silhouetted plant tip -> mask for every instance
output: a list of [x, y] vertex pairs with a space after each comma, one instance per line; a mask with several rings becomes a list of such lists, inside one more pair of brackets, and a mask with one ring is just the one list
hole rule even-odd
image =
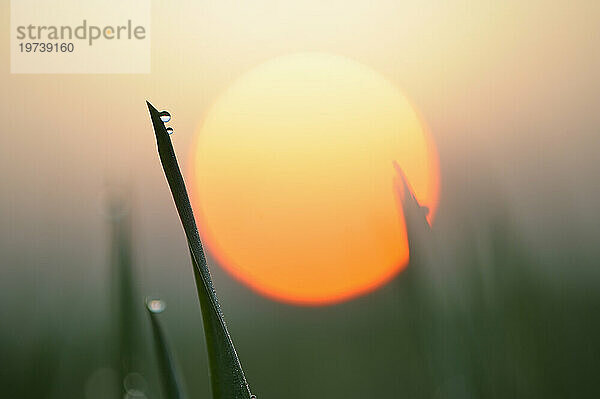
[[159, 315], [165, 311], [166, 307], [164, 301], [157, 299], [146, 298], [146, 306], [150, 319], [153, 332], [154, 341], [154, 345], [157, 357], [161, 380], [164, 392], [166, 398], [171, 399], [181, 399], [185, 398], [182, 387], [181, 380], [176, 370], [174, 358], [168, 344], [161, 324]]
[[396, 172], [394, 183], [398, 205], [402, 212], [404, 219], [409, 249], [409, 266], [413, 266], [420, 261], [416, 259], [424, 255], [428, 252], [425, 248], [418, 248], [424, 246], [428, 246], [431, 239], [431, 227], [428, 220], [429, 208], [425, 206], [421, 206], [402, 169], [397, 162], [392, 162]]
[[157, 142], [159, 157], [177, 209], [188, 243], [203, 321], [207, 346], [212, 394], [214, 399], [251, 399], [251, 394], [238, 357], [224, 320], [213, 286], [184, 181], [180, 171], [168, 131], [161, 119], [161, 114], [157, 109], [147, 102]]

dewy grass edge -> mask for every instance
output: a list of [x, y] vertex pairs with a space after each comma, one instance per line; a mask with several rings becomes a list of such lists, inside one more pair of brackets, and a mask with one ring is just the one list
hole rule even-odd
[[214, 399], [251, 399], [251, 394], [238, 357], [224, 320], [213, 285], [184, 181], [179, 168], [169, 134], [160, 118], [159, 111], [147, 101], [147, 105], [149, 110], [157, 142], [159, 157], [177, 209], [187, 239], [193, 266], [194, 274], [202, 315], [207, 347], [212, 394]]

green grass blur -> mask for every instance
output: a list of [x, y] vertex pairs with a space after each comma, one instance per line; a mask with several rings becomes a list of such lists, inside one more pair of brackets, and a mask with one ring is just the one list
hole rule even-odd
[[[411, 232], [411, 264], [389, 284], [368, 295], [331, 307], [297, 307], [273, 302], [259, 296], [233, 281], [208, 258], [225, 316], [250, 386], [259, 398], [345, 398], [386, 397], [429, 398], [531, 398], [598, 397], [596, 373], [600, 365], [600, 296], [594, 271], [599, 258], [596, 249], [578, 245], [581, 237], [569, 236], [550, 258], [533, 248], [507, 204], [495, 194], [462, 197], [459, 192], [447, 200], [455, 214], [424, 231]], [[8, 289], [16, 300], [3, 309], [0, 348], [2, 363], [0, 390], [1, 398], [121, 398], [128, 392], [131, 397], [161, 398], [163, 390], [150, 321], [145, 313], [144, 297], [159, 296], [167, 302], [168, 310], [160, 317], [188, 397], [209, 397], [208, 367], [202, 325], [187, 252], [166, 265], [160, 259], [146, 258], [137, 249], [143, 235], [162, 232], [141, 232], [135, 214], [141, 200], [122, 196], [111, 202], [104, 224], [106, 269], [84, 286], [74, 288], [67, 269], [53, 281], [38, 281], [36, 273], [30, 274], [31, 285], [23, 284]], [[178, 230], [171, 239], [185, 249], [185, 237]], [[473, 209], [468, 200], [489, 205]], [[30, 264], [15, 265], [27, 271]]]

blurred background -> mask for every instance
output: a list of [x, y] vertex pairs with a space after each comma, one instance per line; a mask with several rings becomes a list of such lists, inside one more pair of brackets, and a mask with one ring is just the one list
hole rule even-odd
[[[441, 193], [436, 220], [418, 263], [420, 273], [402, 273], [379, 290], [344, 303], [319, 308], [286, 305], [259, 296], [230, 277], [207, 255], [225, 317], [252, 390], [260, 398], [353, 398], [376, 397], [445, 398], [486, 397], [599, 397], [596, 376], [600, 363], [599, 234], [600, 230], [597, 152], [600, 148], [600, 52], [600, 3], [590, 1], [552, 2], [441, 1], [437, 2], [357, 1], [258, 1], [252, 2], [152, 1], [152, 73], [145, 75], [11, 75], [7, 58], [0, 65], [5, 128], [0, 140], [0, 304], [0, 396], [4, 398], [101, 398], [122, 396], [122, 369], [130, 369], [125, 385], [134, 385], [149, 398], [161, 398], [144, 299], [147, 295], [164, 299], [168, 308], [161, 318], [190, 397], [207, 397], [209, 390], [204, 339], [186, 242], [158, 160], [145, 99], [173, 113], [174, 143], [184, 174], [189, 168], [192, 142], [210, 103], [243, 72], [273, 57], [298, 51], [322, 51], [347, 56], [382, 73], [409, 97], [434, 136], [440, 157]], [[8, 1], [0, 4], [1, 25], [10, 26]], [[9, 29], [1, 29], [0, 47], [8, 55]], [[129, 297], [123, 295], [120, 284], [130, 284]]]

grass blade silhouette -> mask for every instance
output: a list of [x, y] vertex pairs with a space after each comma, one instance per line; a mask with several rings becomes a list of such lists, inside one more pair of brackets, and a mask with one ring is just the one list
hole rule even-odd
[[421, 205], [418, 200], [403, 171], [396, 161], [393, 165], [397, 174], [394, 179], [394, 184], [398, 201], [403, 213], [406, 229], [409, 248], [410, 260], [410, 264], [418, 263], [414, 256], [422, 256], [423, 248], [418, 248], [426, 244], [430, 239], [431, 227], [427, 219], [429, 212], [429, 208]]
[[214, 399], [251, 399], [251, 394], [238, 357], [224, 320], [212, 282], [187, 192], [167, 130], [160, 118], [159, 111], [147, 102], [156, 137], [160, 160], [185, 232], [192, 261], [194, 274], [202, 315], [207, 347], [212, 394]]
[[173, 356], [167, 342], [160, 320], [159, 314], [164, 311], [164, 303], [159, 300], [150, 300], [146, 299], [146, 306], [150, 319], [153, 332], [154, 341], [154, 345], [157, 357], [165, 397], [169, 399], [181, 399], [185, 398], [179, 376], [176, 370]]

